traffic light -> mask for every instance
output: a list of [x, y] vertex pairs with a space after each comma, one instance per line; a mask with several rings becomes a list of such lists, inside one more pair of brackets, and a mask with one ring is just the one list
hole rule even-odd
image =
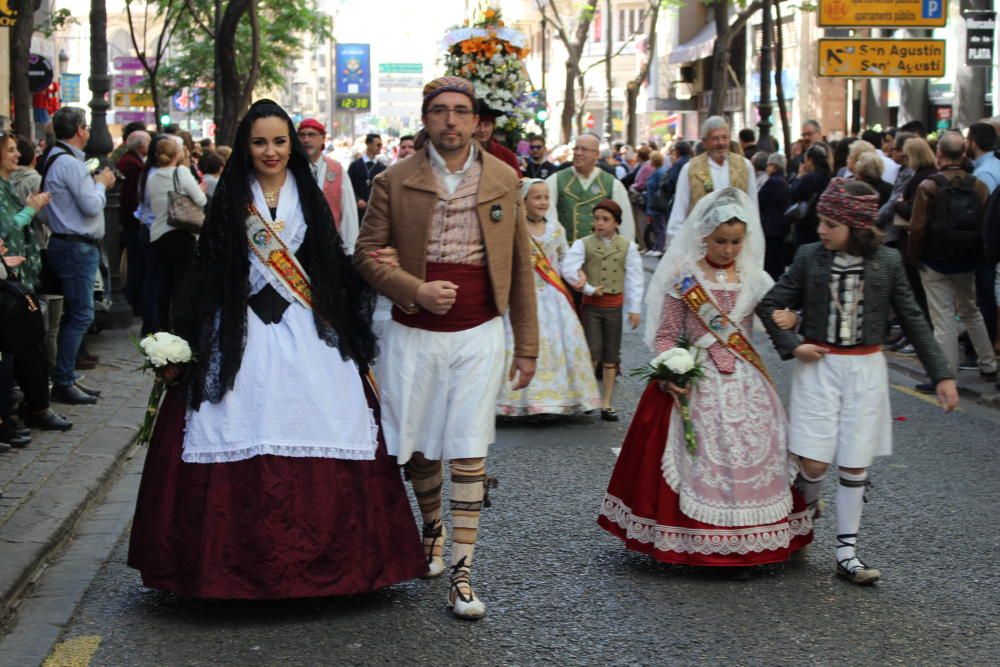
[[536, 109], [535, 116], [535, 120], [540, 124], [545, 123], [549, 118], [549, 113], [546, 107], [541, 107]]
[[543, 90], [538, 90], [536, 96], [537, 106], [535, 112], [535, 119], [538, 124], [544, 128], [544, 124], [549, 118], [549, 112], [547, 106], [546, 92]]
[[161, 126], [166, 126], [171, 124], [171, 118], [169, 114], [164, 114], [159, 118]]

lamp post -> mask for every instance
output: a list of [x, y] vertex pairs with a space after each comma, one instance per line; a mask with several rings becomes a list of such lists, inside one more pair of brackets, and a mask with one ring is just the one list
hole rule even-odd
[[[772, 47], [773, 29], [771, 11], [772, 0], [762, 0], [762, 39], [760, 69], [760, 86], [758, 108], [760, 118], [758, 122], [759, 130], [757, 144], [760, 149], [769, 152], [774, 151], [774, 143], [770, 135], [773, 106], [771, 102], [771, 77], [773, 69], [772, 58]], [[780, 72], [775, 76], [781, 76]]]
[[[107, 113], [110, 106], [108, 99], [111, 80], [108, 71], [107, 14], [105, 0], [91, 0], [90, 22], [91, 34], [91, 68], [89, 82], [92, 95], [89, 105], [91, 110], [90, 137], [84, 151], [89, 158], [98, 158], [103, 167], [111, 167], [109, 157], [114, 147], [107, 123]], [[119, 189], [117, 185], [106, 193], [104, 252], [108, 267], [109, 280], [105, 287], [111, 301], [105, 324], [112, 328], [125, 328], [131, 324], [131, 309], [125, 301], [121, 288], [120, 261]]]

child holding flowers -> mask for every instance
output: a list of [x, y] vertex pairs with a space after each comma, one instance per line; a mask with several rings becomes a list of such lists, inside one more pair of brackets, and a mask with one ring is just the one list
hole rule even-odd
[[[603, 501], [598, 523], [633, 549], [663, 562], [703, 566], [743, 567], [783, 561], [812, 541], [812, 514], [791, 487], [796, 471], [786, 451], [786, 415], [766, 369], [750, 342], [754, 308], [773, 283], [763, 268], [764, 238], [756, 209], [746, 193], [729, 186], [700, 200], [660, 263], [647, 294], [646, 341], [659, 355], [650, 366], [664, 372], [639, 371], [652, 379], [638, 406]], [[794, 327], [794, 314], [776, 313], [779, 326]], [[695, 365], [676, 354], [663, 352], [689, 347]], [[687, 402], [691, 429], [686, 429], [680, 406]]]

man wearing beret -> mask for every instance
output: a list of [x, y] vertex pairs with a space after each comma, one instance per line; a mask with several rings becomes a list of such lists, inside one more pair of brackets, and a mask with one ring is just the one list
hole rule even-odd
[[329, 206], [346, 252], [352, 255], [359, 230], [359, 220], [354, 191], [350, 179], [345, 177], [345, 171], [338, 161], [323, 154], [327, 134], [325, 126], [316, 119], [309, 118], [302, 121], [298, 128], [298, 135], [308, 154], [313, 174]]
[[[515, 390], [527, 386], [533, 376], [538, 352], [538, 328], [529, 241], [516, 173], [471, 140], [478, 121], [474, 85], [461, 77], [436, 78], [425, 86], [421, 113], [428, 139], [418, 151], [376, 177], [353, 259], [365, 279], [394, 303], [383, 341], [379, 367], [383, 426], [389, 452], [405, 464], [423, 517], [423, 540], [430, 578], [445, 571], [443, 554], [447, 535], [442, 523], [443, 460], [450, 461], [452, 530], [450, 604], [456, 617], [471, 619], [483, 617], [486, 607], [471, 588], [471, 570], [480, 514], [489, 481], [484, 465], [489, 445], [495, 440], [495, 401], [505, 376]], [[514, 362], [506, 369], [503, 314], [508, 313], [514, 340]], [[383, 260], [385, 248], [395, 248], [393, 261]]]

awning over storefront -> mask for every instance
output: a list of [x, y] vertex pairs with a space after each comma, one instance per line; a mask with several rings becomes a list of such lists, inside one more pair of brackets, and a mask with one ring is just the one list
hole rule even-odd
[[707, 24], [699, 31], [695, 37], [673, 50], [669, 58], [669, 64], [682, 64], [699, 60], [710, 56], [714, 48], [717, 33], [714, 21]]

